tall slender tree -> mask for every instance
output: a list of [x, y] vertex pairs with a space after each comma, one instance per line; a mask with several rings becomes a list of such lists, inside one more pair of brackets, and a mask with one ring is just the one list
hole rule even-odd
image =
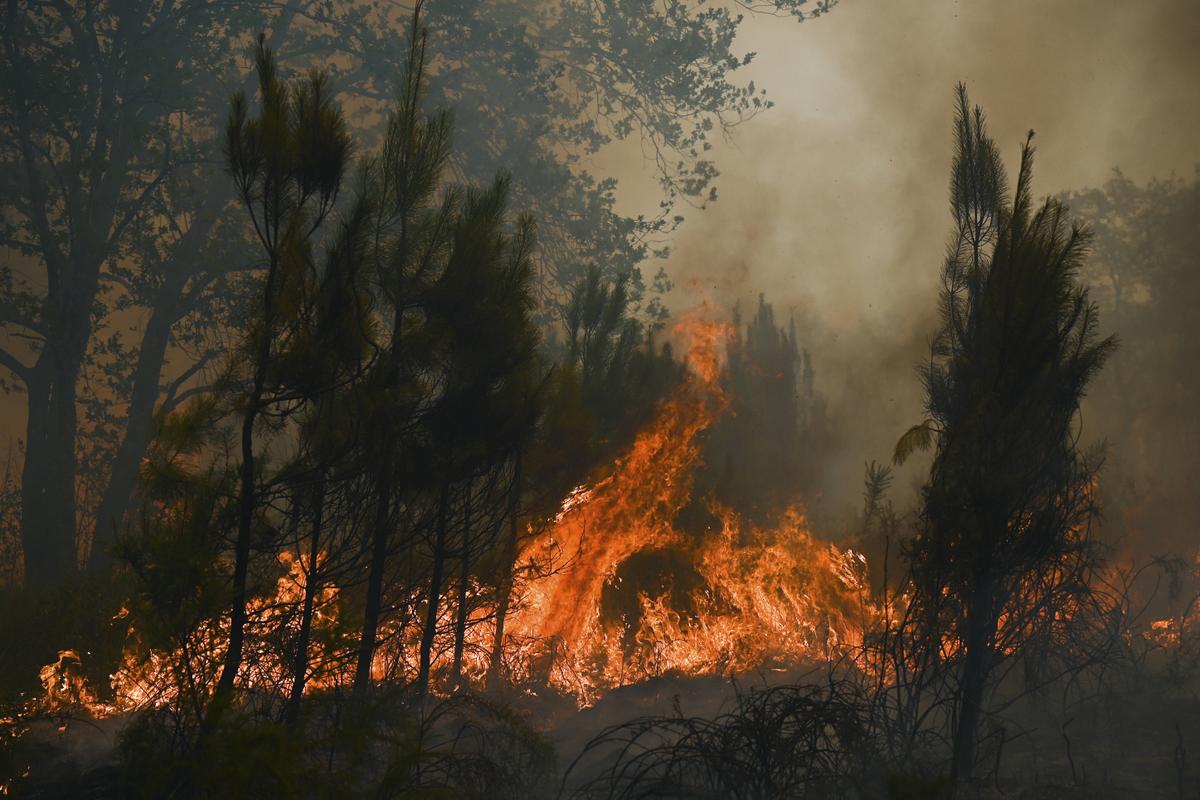
[[413, 9], [398, 104], [389, 117], [381, 153], [368, 169], [376, 208], [372, 249], [379, 307], [390, 323], [390, 336], [380, 344], [381, 352], [363, 400], [371, 439], [363, 445], [371, 477], [374, 512], [368, 539], [368, 577], [353, 689], [359, 699], [367, 695], [383, 607], [385, 575], [402, 499], [397, 487], [403, 474], [420, 472], [410, 457], [407, 471], [401, 461], [408, 455], [400, 449], [411, 436], [411, 421], [420, 417], [428, 403], [423, 377], [430, 348], [409, 347], [421, 322], [420, 308], [424, 292], [437, 277], [450, 246], [459, 204], [458, 193], [447, 189], [438, 200], [450, 154], [451, 115], [444, 109], [428, 114], [424, 111], [427, 32], [421, 22], [421, 3]]
[[[431, 445], [443, 483], [440, 492], [443, 504], [450, 484], [465, 483], [461, 559], [468, 558], [473, 519], [487, 519], [486, 509], [471, 506], [473, 478], [495, 472], [527, 436], [536, 420], [535, 393], [536, 348], [539, 336], [533, 322], [532, 264], [533, 222], [528, 216], [519, 219], [513, 235], [503, 231], [509, 184], [507, 176], [500, 176], [487, 190], [468, 192], [454, 238], [453, 249], [439, 280], [431, 288], [427, 309], [431, 328], [448, 347], [442, 368], [444, 374], [442, 395], [428, 417]], [[438, 611], [448, 545], [445, 516], [440, 509], [420, 655], [419, 693], [428, 688], [431, 651], [438, 622]], [[508, 504], [499, 496], [501, 509]]]
[[941, 322], [923, 378], [928, 418], [905, 434], [896, 446], [898, 462], [920, 447], [934, 447], [934, 462], [923, 495], [921, 530], [909, 546], [915, 603], [938, 643], [946, 632], [956, 640], [952, 774], [961, 782], [974, 774], [979, 724], [986, 712], [985, 696], [998, 662], [1018, 653], [1032, 626], [1054, 618], [1055, 604], [1073, 592], [1086, 591], [1085, 573], [1090, 562], [1089, 527], [1094, 511], [1092, 481], [1099, 463], [1078, 449], [1077, 414], [1086, 387], [1115, 347], [1115, 340], [1097, 335], [1098, 312], [1077, 276], [1087, 252], [1087, 232], [1069, 221], [1065, 208], [1053, 199], [1036, 207], [1032, 198], [1032, 132], [1022, 147], [1016, 187], [1010, 200], [1000, 154], [987, 133], [983, 111], [970, 107], [965, 86], [958, 86], [950, 196], [954, 225], [942, 274]]
[[280, 78], [273, 55], [261, 36], [256, 51], [260, 101], [259, 115], [251, 117], [244, 93], [233, 98], [226, 134], [226, 156], [229, 169], [262, 250], [264, 262], [258, 312], [251, 325], [244, 349], [244, 374], [241, 384], [239, 436], [240, 457], [237, 526], [233, 557], [233, 596], [229, 640], [216, 696], [228, 698], [241, 665], [247, 619], [248, 579], [254, 530], [260, 514], [259, 422], [274, 404], [302, 401], [305, 391], [296, 387], [287, 371], [289, 346], [293, 343], [311, 277], [311, 243], [338, 198], [352, 146], [340, 109], [331, 100], [327, 77], [318, 71], [291, 85]]

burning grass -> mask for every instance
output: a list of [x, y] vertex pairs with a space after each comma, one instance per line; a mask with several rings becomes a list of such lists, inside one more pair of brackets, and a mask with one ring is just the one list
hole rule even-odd
[[[713, 525], [699, 534], [679, 529], [675, 518], [692, 499], [693, 475], [701, 463], [703, 435], [729, 406], [721, 384], [720, 359], [730, 327], [692, 315], [675, 327], [675, 338], [687, 344], [688, 376], [600, 480], [571, 492], [552, 521], [530, 537], [517, 558], [512, 581], [512, 606], [501, 649], [506, 680], [529, 693], [548, 690], [569, 695], [580, 705], [589, 705], [612, 688], [667, 674], [690, 676], [739, 673], [771, 662], [796, 663], [841, 657], [862, 645], [863, 632], [880, 614], [868, 594], [865, 557], [814, 538], [801, 509], [790, 509], [773, 528], [752, 526], [715, 501], [708, 503]], [[78, 652], [66, 650], [42, 671], [43, 710], [85, 709], [97, 718], [205, 697], [215, 684], [228, 630], [227, 616], [200, 620], [171, 652], [147, 646], [122, 609], [115, 622], [126, 625], [126, 644], [119, 666], [99, 692], [84, 679]], [[305, 553], [282, 552], [273, 590], [251, 602], [247, 658], [239, 682], [252, 696], [285, 697], [290, 680], [286, 643], [294, 640], [307, 580]], [[337, 691], [351, 682], [351, 634], [343, 623], [349, 607], [339, 586], [324, 583], [315, 597], [313, 652], [305, 692]], [[376, 678], [403, 682], [416, 676], [423, 596], [416, 594], [398, 605], [413, 612], [396, 616], [382, 636], [373, 671]], [[466, 594], [470, 608], [462, 669], [467, 682], [481, 687], [487, 675], [496, 619], [486, 603], [494, 589], [473, 581]], [[623, 588], [623, 575], [639, 557], [652, 557], [672, 549], [680, 553], [691, 580], [656, 591]], [[457, 598], [450, 592], [443, 598], [433, 653], [433, 675], [446, 677], [452, 648]], [[625, 614], [605, 609], [605, 596], [624, 593]]]
[[[836, 678], [828, 692], [802, 690], [741, 695], [739, 711], [710, 722], [676, 716], [610, 731], [605, 742], [640, 747], [638, 758], [624, 764], [639, 776], [664, 774], [678, 780], [699, 769], [716, 785], [739, 779], [740, 761], [713, 763], [710, 745], [732, 739], [748, 753], [755, 749], [745, 726], [765, 714], [784, 714], [796, 738], [832, 735], [827, 761], [792, 761], [786, 781], [838, 781], [849, 762], [867, 755], [842, 749], [843, 739], [874, 742], [868, 750], [880, 750], [928, 696], [905, 708], [905, 682], [937, 671], [897, 644], [906, 630], [906, 596], [872, 591], [865, 556], [814, 537], [802, 508], [790, 508], [771, 525], [752, 524], [713, 498], [694, 498], [694, 477], [701, 464], [705, 433], [730, 406], [721, 382], [720, 354], [729, 327], [691, 316], [673, 331], [687, 346], [688, 376], [600, 478], [569, 493], [552, 519], [528, 527], [505, 590], [511, 591], [506, 628], [499, 644], [500, 677], [519, 697], [567, 697], [575, 708], [593, 706], [614, 689], [666, 676], [684, 680], [710, 676], [737, 676], [772, 667], [789, 670], [804, 664], [824, 664]], [[21, 709], [5, 728], [18, 731], [17, 718], [86, 716], [97, 719], [160, 709], [199, 720], [216, 684], [228, 635], [228, 615], [200, 615], [164, 648], [161, 633], [138, 630], [125, 607], [112, 621], [124, 633], [124, 648], [106, 686], [90, 683], [80, 651], [66, 648], [40, 671], [41, 697]], [[278, 556], [273, 583], [250, 602], [246, 657], [238, 681], [245, 705], [276, 715], [293, 683], [292, 657], [310, 580], [308, 552], [285, 550]], [[453, 699], [461, 688], [481, 690], [495, 677], [498, 588], [472, 577], [464, 593], [451, 585], [441, 599], [432, 650], [432, 692]], [[336, 698], [348, 690], [353, 680], [357, 613], [354, 589], [326, 580], [312, 592], [313, 615], [305, 694]], [[1197, 620], [1194, 602], [1181, 614], [1137, 627], [1128, 585], [1115, 581], [1104, 609], [1057, 608], [1054, 623], [1065, 615], [1098, 620], [1111, 611], [1129, 653], [1182, 653]], [[417, 679], [426, 598], [419, 589], [399, 598], [382, 628], [371, 676], [383, 686], [402, 687]], [[467, 604], [460, 685], [450, 685], [460, 596]], [[698, 500], [708, 511], [702, 531], [680, 524], [681, 511]], [[934, 661], [946, 665], [962, 654], [959, 643], [944, 634]], [[806, 729], [804, 719], [826, 719], [843, 728]], [[592, 786], [622, 786], [608, 774]], [[664, 743], [646, 749], [644, 738], [665, 736]], [[1002, 622], [1001, 633], [1022, 634], [1013, 623]]]

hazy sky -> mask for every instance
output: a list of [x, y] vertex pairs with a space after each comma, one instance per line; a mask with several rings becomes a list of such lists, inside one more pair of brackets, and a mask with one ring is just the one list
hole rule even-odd
[[[1135, 178], [1190, 172], [1200, 156], [1200, 1], [1120, 2], [1109, 0], [995, 0], [987, 2], [843, 0], [828, 16], [801, 24], [761, 16], [746, 21], [737, 48], [759, 53], [745, 75], [766, 88], [776, 107], [738, 128], [733, 141], [713, 148], [722, 173], [718, 183], [720, 200], [704, 212], [690, 211], [668, 267], [680, 286], [695, 278], [716, 289], [758, 290], [831, 308], [830, 321], [845, 325], [887, 317], [896, 308], [925, 298], [936, 274], [948, 221], [946, 194], [950, 153], [953, 85], [961, 79], [989, 115], [993, 136], [1012, 160], [1027, 129], [1037, 130], [1036, 190], [1042, 194], [1100, 184], [1117, 165]], [[619, 171], [641, 169], [635, 157]], [[627, 200], [636, 205], [639, 192], [631, 189]]]
[[[749, 17], [735, 47], [759, 55], [738, 77], [766, 88], [776, 107], [738, 128], [732, 141], [715, 143], [720, 199], [705, 210], [683, 209], [688, 221], [674, 236], [667, 268], [677, 287], [668, 304], [679, 311], [704, 298], [725, 306], [764, 292], [782, 314], [794, 308], [815, 357], [819, 388], [839, 411], [862, 421], [853, 438], [835, 453], [819, 454], [851, 497], [857, 490], [863, 459], [886, 459], [900, 431], [920, 418], [920, 388], [913, 371], [931, 331], [938, 271], [949, 222], [946, 195], [950, 156], [953, 85], [961, 79], [990, 116], [992, 133], [1011, 160], [1028, 128], [1038, 130], [1037, 192], [1043, 194], [1102, 183], [1116, 165], [1138, 180], [1175, 171], [1189, 175], [1200, 157], [1200, 0], [973, 0], [844, 0], [827, 16], [800, 24], [787, 18]], [[602, 154], [592, 171], [621, 178], [621, 210], [653, 214], [659, 195], [635, 142]], [[21, 398], [0, 398], [0, 413], [13, 432], [23, 428]]]
[[[1036, 129], [1035, 192], [1040, 195], [1101, 184], [1117, 165], [1135, 179], [1191, 172], [1200, 159], [1200, 0], [1117, 2], [1113, 0], [996, 0], [969, 2], [940, 0], [843, 0], [830, 15], [800, 24], [770, 17], [746, 20], [737, 47], [759, 53], [744, 75], [766, 89], [776, 107], [738, 128], [733, 141], [715, 146], [720, 200], [703, 211], [689, 211], [666, 267], [678, 286], [669, 304], [677, 310], [692, 304], [698, 293], [719, 301], [750, 300], [761, 290], [777, 305], [819, 318], [829, 339], [813, 343], [820, 386], [832, 400], [865, 417], [862, 440], [847, 443], [844, 479], [854, 481], [865, 457], [886, 457], [899, 432], [918, 419], [920, 394], [913, 368], [931, 331], [937, 276], [949, 223], [946, 194], [951, 153], [953, 85], [960, 79], [989, 116], [991, 132], [1012, 166], [1026, 130]], [[621, 176], [626, 211], [646, 211], [645, 168], [632, 147], [605, 157], [603, 165]]]

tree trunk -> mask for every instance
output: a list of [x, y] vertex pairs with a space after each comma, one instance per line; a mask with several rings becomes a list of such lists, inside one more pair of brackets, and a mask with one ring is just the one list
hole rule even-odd
[[[369, 688], [380, 614], [382, 607], [382, 591], [391, 521], [396, 441], [391, 419], [387, 419], [380, 428], [380, 445], [381, 460], [375, 485], [376, 513], [373, 529], [365, 612], [352, 691], [354, 699], [365, 700]], [[397, 386], [400, 372], [400, 349], [404, 320], [403, 304], [398, 301], [402, 294], [403, 270], [402, 266], [395, 273], [398, 280], [390, 343], [386, 356], [386, 365], [382, 372], [383, 380], [378, 388], [385, 391]], [[400, 252], [404, 252], [408, 225], [401, 223]], [[376, 229], [374, 258], [378, 261], [380, 257], [379, 225]]]
[[77, 571], [75, 480], [76, 476], [77, 384], [91, 335], [101, 268], [114, 248], [108, 238], [120, 195], [120, 176], [125, 173], [131, 148], [120, 140], [134, 113], [132, 106], [114, 111], [113, 91], [103, 92], [93, 123], [94, 140], [85, 161], [74, 163], [56, 198], [65, 204], [70, 222], [61, 242], [48, 221], [48, 210], [56, 201], [40, 168], [41, 156], [35, 153], [28, 112], [17, 114], [19, 143], [37, 243], [45, 263], [47, 294], [37, 315], [45, 337], [37, 360], [25, 381], [27, 392], [27, 425], [22, 483], [22, 527], [26, 586], [41, 586], [61, 580]]
[[979, 725], [983, 711], [983, 696], [992, 662], [992, 649], [996, 631], [995, 617], [992, 611], [994, 602], [990, 581], [985, 579], [980, 581], [972, 596], [967, 619], [968, 630], [953, 749], [952, 780], [960, 783], [968, 781], [972, 778], [976, 756], [976, 745]]
[[28, 414], [24, 465], [22, 475], [22, 537], [25, 554], [25, 585], [31, 587], [43, 587], [60, 581], [77, 571], [75, 479], [77, 469], [75, 446], [77, 426], [76, 386], [81, 358], [65, 352], [63, 345], [48, 342], [28, 383]]
[[[256, 461], [254, 450], [254, 426], [261, 411], [274, 329], [274, 297], [279, 266], [278, 254], [271, 253], [262, 299], [263, 329], [254, 356], [254, 371], [252, 388], [243, 417], [240, 439], [241, 460], [238, 502], [238, 528], [234, 551], [233, 598], [229, 639], [221, 674], [216, 687], [214, 700], [226, 700], [231, 695], [237, 673], [241, 666], [247, 618], [248, 589], [247, 584], [254, 516], [257, 508]], [[218, 712], [222, 703], [217, 703]]]
[[112, 461], [110, 476], [98, 510], [92, 537], [88, 567], [94, 571], [102, 571], [111, 567], [111, 547], [126, 515], [138, 476], [138, 466], [150, 443], [153, 433], [153, 416], [159, 393], [159, 386], [174, 315], [156, 307], [149, 321], [140, 346], [137, 366], [135, 370], [124, 434]]
[[65, 289], [47, 301], [45, 313], [49, 332], [41, 353], [26, 379], [27, 401], [27, 423], [21, 489], [22, 537], [26, 563], [25, 577], [27, 586], [42, 586], [62, 580], [78, 571], [76, 486], [77, 464], [77, 385], [91, 334], [91, 307], [95, 298], [100, 262], [86, 262], [67, 269]]
[[234, 553], [233, 598], [228, 646], [215, 694], [219, 698], [228, 698], [232, 692], [236, 675], [241, 666], [245, 635], [245, 627], [248, 620], [247, 608], [248, 598], [248, 570], [251, 547], [251, 535], [256, 504], [255, 461], [253, 450], [253, 428], [257, 416], [256, 408], [260, 400], [256, 398], [244, 417], [241, 432], [242, 460], [240, 474], [238, 529]]
[[440, 495], [433, 556], [433, 563], [427, 602], [426, 618], [420, 646], [417, 692], [420, 697], [427, 693], [430, 678], [432, 650], [434, 645], [445, 561], [445, 549], [447, 534], [448, 483], [443, 483]]
[[497, 688], [499, 682], [503, 655], [503, 646], [506, 618], [510, 605], [518, 535], [519, 531], [519, 504], [522, 475], [522, 454], [518, 448], [514, 461], [513, 483], [511, 488], [509, 514], [509, 536], [505, 544], [505, 555], [501, 562], [500, 569], [507, 572], [500, 577], [498, 589], [499, 599], [496, 615], [496, 620], [488, 670], [487, 684], [489, 688]]
[[458, 688], [461, 681], [468, 611], [467, 607], [471, 557], [471, 487], [469, 481], [464, 496], [463, 523], [463, 535], [456, 615], [455, 640], [451, 684], [454, 688]]
[[391, 452], [384, 452], [384, 462], [375, 485], [376, 513], [373, 529], [365, 611], [359, 646], [353, 690], [354, 698], [365, 699], [371, 680], [371, 671], [382, 604], [382, 591], [387, 553], [388, 535], [391, 522], [390, 518], [391, 470]]
[[[80, 259], [72, 257], [47, 270], [58, 273], [43, 309], [47, 331], [46, 341], [27, 382], [28, 412], [25, 461], [22, 479], [22, 533], [26, 556], [26, 584], [43, 586], [74, 574], [78, 568], [75, 485], [77, 462], [75, 449], [77, 433], [77, 385], [91, 334], [91, 317], [104, 255]], [[102, 255], [104, 248], [94, 237], [82, 236], [79, 247], [91, 246]]]
[[309, 663], [309, 648], [316, 598], [321, 588], [318, 572], [326, 490], [324, 476], [317, 481], [314, 515], [309, 543], [308, 566], [306, 571], [305, 590], [300, 626], [293, 663], [293, 682], [284, 719], [293, 726], [299, 718], [300, 706], [306, 682]]

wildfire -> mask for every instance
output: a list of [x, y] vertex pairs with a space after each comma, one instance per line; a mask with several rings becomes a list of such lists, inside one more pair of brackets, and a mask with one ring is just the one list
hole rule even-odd
[[514, 634], [545, 640], [556, 637], [570, 643], [578, 642], [599, 608], [601, 590], [620, 565], [635, 553], [679, 541], [671, 522], [674, 515], [691, 497], [690, 473], [701, 457], [699, 436], [728, 404], [718, 382], [718, 345], [726, 329], [722, 325], [694, 320], [676, 327], [676, 332], [697, 331], [688, 358], [692, 371], [680, 390], [663, 404], [653, 421], [638, 434], [629, 451], [615, 463], [612, 474], [590, 489], [573, 495], [545, 536], [529, 545], [519, 561], [556, 564], [553, 573], [526, 585], [525, 611], [513, 620]]
[[47, 707], [55, 709], [74, 707], [86, 707], [95, 704], [96, 699], [82, 672], [82, 662], [78, 653], [71, 648], [59, 652], [56, 660], [42, 668], [38, 673], [44, 692], [44, 701]]
[[865, 561], [861, 555], [816, 542], [809, 532], [803, 512], [791, 510], [773, 531], [746, 526], [732, 511], [713, 505], [712, 512], [722, 523], [688, 550], [689, 565], [699, 579], [681, 610], [670, 592], [637, 595], [638, 613], [617, 619], [604, 618], [602, 598], [606, 586], [617, 588], [619, 570], [634, 556], [684, 544], [689, 537], [675, 527], [675, 516], [692, 498], [692, 475], [701, 460], [701, 435], [729, 405], [720, 383], [720, 349], [731, 332], [728, 326], [691, 317], [676, 326], [675, 336], [690, 341], [687, 358], [691, 375], [615, 464], [610, 475], [591, 488], [574, 492], [546, 534], [528, 546], [520, 559], [527, 565], [554, 564], [551, 574], [530, 579], [520, 588], [522, 603], [511, 623], [514, 672], [572, 693], [584, 704], [592, 702], [606, 689], [668, 673], [694, 675], [745, 670], [775, 659], [790, 661], [829, 657], [843, 646], [860, 642], [866, 615], [872, 613], [865, 592]]
[[[547, 529], [520, 552], [512, 581], [513, 602], [501, 651], [509, 679], [534, 691], [545, 685], [574, 696], [581, 705], [590, 704], [610, 688], [669, 673], [691, 675], [739, 672], [771, 663], [795, 663], [838, 657], [861, 646], [864, 629], [878, 612], [869, 600], [864, 556], [814, 539], [802, 510], [792, 509], [770, 530], [749, 525], [713, 500], [708, 505], [715, 524], [701, 535], [677, 528], [676, 515], [693, 500], [693, 474], [702, 461], [703, 434], [730, 405], [721, 385], [721, 355], [732, 328], [691, 315], [677, 325], [672, 334], [686, 347], [688, 376], [602, 479], [571, 492]], [[174, 654], [146, 650], [131, 626], [123, 661], [111, 678], [111, 702], [101, 703], [83, 680], [78, 655], [68, 650], [43, 670], [44, 711], [76, 703], [101, 716], [173, 702], [182, 690], [203, 693], [214, 685], [227, 638], [228, 618], [219, 618], [204, 625]], [[248, 637], [244, 671], [238, 683], [264, 695], [285, 696], [291, 680], [286, 652], [271, 644], [289, 639], [306, 592], [305, 556], [284, 552], [274, 594], [253, 601], [250, 628], [266, 635]], [[376, 656], [375, 676], [412, 679], [420, 636], [419, 613], [389, 621]], [[653, 592], [622, 587], [621, 571], [633, 558], [669, 550], [678, 554], [690, 576], [689, 583]], [[487, 673], [495, 628], [494, 616], [482, 609], [470, 616], [462, 673], [468, 681], [481, 682]], [[314, 652], [306, 692], [348, 685], [353, 667], [347, 658]], [[441, 603], [433, 675], [447, 670], [456, 608], [452, 591]], [[314, 628], [333, 632], [338, 626], [338, 588], [328, 585], [316, 594]], [[606, 613], [604, 596], [626, 592], [623, 614]], [[490, 589], [473, 583], [466, 594], [474, 609]], [[424, 599], [414, 595], [409, 605], [416, 610]]]

